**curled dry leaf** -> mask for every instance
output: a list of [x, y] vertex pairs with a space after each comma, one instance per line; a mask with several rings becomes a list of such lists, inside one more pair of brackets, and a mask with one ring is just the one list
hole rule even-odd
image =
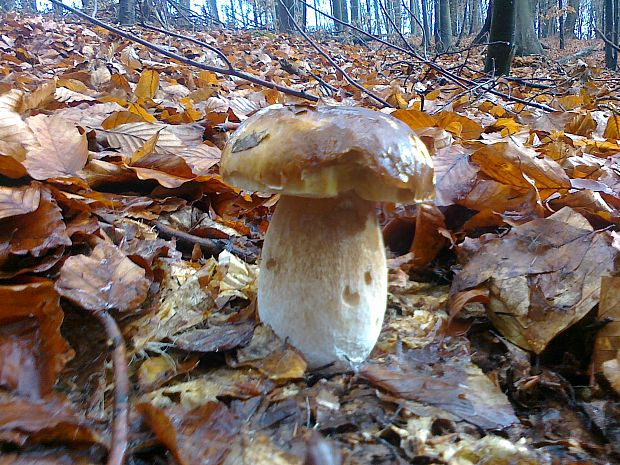
[[177, 127], [158, 123], [152, 123], [143, 122], [139, 123], [128, 123], [120, 125], [111, 130], [101, 130], [97, 132], [98, 139], [102, 139], [111, 147], [118, 150], [122, 153], [127, 155], [133, 153], [141, 147], [152, 137], [159, 132], [159, 137], [154, 149], [155, 152], [164, 154], [180, 152], [188, 146], [194, 146], [202, 143], [202, 136], [204, 129], [199, 125], [188, 124]]
[[489, 289], [489, 303], [487, 308], [490, 319], [501, 333], [514, 344], [537, 353], [541, 353], [553, 337], [585, 316], [599, 300], [600, 286], [600, 276], [612, 273], [617, 252], [611, 245], [611, 235], [605, 231], [594, 232], [582, 216], [567, 207], [548, 218], [537, 219], [514, 228], [503, 236], [480, 241], [477, 250], [462, 260], [463, 268], [455, 277], [451, 290], [451, 300], [458, 299], [460, 294], [480, 286]]
[[[33, 280], [20, 284], [4, 285], [0, 286], [0, 386], [15, 392], [19, 395], [32, 398], [39, 398], [51, 392], [58, 375], [65, 365], [73, 356], [73, 352], [60, 333], [60, 327], [63, 320], [63, 313], [59, 305], [59, 295], [55, 292], [53, 282], [46, 280]], [[5, 412], [4, 408], [0, 410], [0, 415]]]
[[102, 442], [93, 422], [81, 417], [67, 401], [54, 394], [39, 400], [14, 399], [4, 402], [0, 402], [0, 441], [22, 446], [27, 443], [47, 443], [51, 442], [81, 444], [94, 444]]
[[476, 152], [472, 156], [472, 161], [479, 165], [482, 172], [491, 178], [501, 183], [516, 189], [525, 191], [529, 190], [532, 184], [536, 187], [542, 199], [546, 199], [552, 194], [559, 191], [565, 191], [571, 186], [570, 180], [559, 164], [550, 159], [537, 157], [537, 153], [533, 149], [527, 148], [510, 140], [506, 142], [501, 142], [486, 146]]
[[140, 76], [135, 92], [136, 97], [146, 99], [154, 99], [159, 87], [159, 75], [156, 71], [152, 70], [143, 70]]
[[38, 209], [41, 194], [39, 188], [35, 183], [31, 185], [17, 188], [0, 186], [0, 219], [30, 213]]
[[178, 154], [189, 166], [195, 176], [205, 176], [211, 174], [210, 169], [214, 166], [219, 163], [221, 156], [221, 151], [219, 148], [205, 144], [201, 144], [196, 146], [188, 148]]
[[143, 416], [145, 421], [161, 443], [170, 451], [179, 465], [220, 465], [229, 451], [231, 445], [241, 428], [241, 423], [228, 409], [222, 402], [211, 402], [191, 410], [176, 406], [165, 409], [160, 409], [150, 404], [138, 404], [138, 409]]
[[74, 177], [85, 166], [88, 159], [88, 147], [86, 136], [80, 133], [74, 125], [60, 117], [41, 114], [28, 118], [27, 122], [36, 139], [36, 143], [28, 145], [26, 158], [24, 164], [29, 174], [35, 179], [43, 180], [53, 178]]
[[470, 155], [471, 151], [461, 146], [451, 146], [440, 150], [433, 159], [435, 174], [435, 205], [440, 206], [448, 206], [457, 203], [461, 200], [465, 199], [473, 187], [476, 181], [479, 168], [470, 162]]
[[[24, 94], [21, 90], [14, 89], [0, 96], [0, 141], [7, 143], [11, 143], [29, 145], [35, 143], [35, 139], [34, 134], [20, 115], [20, 111], [22, 111]], [[13, 155], [10, 153], [4, 153], [4, 155]]]
[[82, 307], [91, 311], [108, 310], [116, 310], [122, 312], [134, 310], [143, 302], [146, 297], [150, 282], [145, 278], [145, 271], [130, 260], [114, 245], [106, 242], [100, 242], [94, 249], [90, 256], [80, 255], [69, 257], [64, 263], [60, 273], [60, 277], [56, 283], [56, 288], [61, 295]]
[[360, 376], [376, 386], [402, 398], [438, 407], [457, 417], [485, 429], [504, 428], [518, 422], [508, 399], [501, 391], [472, 361], [462, 345], [446, 353], [435, 343], [423, 348], [400, 352], [383, 362], [367, 362], [360, 370]]
[[71, 244], [60, 209], [47, 189], [42, 189], [35, 184], [25, 189], [35, 189], [39, 191], [39, 204], [37, 209], [29, 213], [6, 217], [0, 220], [0, 276], [8, 277], [31, 270], [38, 272], [46, 270], [55, 264], [60, 258], [56, 252]]

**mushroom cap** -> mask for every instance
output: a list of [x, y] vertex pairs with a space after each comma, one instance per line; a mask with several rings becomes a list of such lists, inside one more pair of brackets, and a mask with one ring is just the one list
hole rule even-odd
[[431, 158], [424, 144], [405, 123], [389, 115], [359, 107], [329, 106], [316, 107], [297, 105], [274, 105], [259, 111], [242, 123], [228, 141], [222, 155], [220, 172], [225, 182], [242, 189], [304, 197], [334, 197], [349, 191], [355, 191], [362, 199], [375, 201], [412, 202], [428, 200], [433, 197], [434, 172]]

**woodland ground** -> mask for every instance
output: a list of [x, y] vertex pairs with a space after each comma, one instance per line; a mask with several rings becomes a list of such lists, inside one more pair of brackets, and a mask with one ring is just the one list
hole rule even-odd
[[[103, 464], [110, 443], [114, 385], [129, 396], [129, 431], [126, 463], [231, 464], [617, 464], [620, 456], [620, 322], [620, 282], [617, 265], [620, 217], [620, 76], [602, 69], [602, 42], [569, 40], [566, 51], [558, 51], [556, 39], [545, 39], [548, 57], [515, 58], [512, 79], [482, 77], [483, 46], [429, 59], [432, 65], [374, 41], [355, 46], [351, 37], [313, 36], [341, 69], [337, 69], [301, 38], [256, 31], [178, 32], [206, 42], [213, 48], [137, 27], [131, 31], [197, 63], [243, 71], [280, 85], [321, 97], [321, 104], [363, 105], [379, 110], [378, 101], [347, 82], [343, 73], [395, 108], [382, 108], [409, 124], [427, 144], [435, 163], [437, 196], [433, 206], [385, 205], [379, 210], [389, 251], [389, 304], [381, 338], [369, 361], [351, 371], [336, 367], [310, 373], [302, 357], [257, 321], [254, 304], [261, 243], [278, 196], [240, 192], [222, 182], [217, 172], [220, 152], [229, 133], [258, 108], [275, 103], [310, 103], [300, 98], [223, 74], [189, 66], [78, 20], [7, 15], [0, 25], [0, 464]], [[128, 349], [110, 364], [110, 347], [119, 345], [100, 325], [111, 314], [120, 327]], [[560, 60], [590, 46], [600, 50], [578, 60]], [[118, 381], [127, 372], [129, 388]]]

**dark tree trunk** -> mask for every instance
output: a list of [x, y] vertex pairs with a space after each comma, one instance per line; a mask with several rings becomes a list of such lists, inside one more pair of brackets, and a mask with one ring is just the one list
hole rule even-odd
[[351, 0], [351, 23], [359, 27], [360, 21], [360, 7], [359, 0]]
[[516, 11], [515, 2], [519, 0], [495, 0], [493, 6], [489, 40], [490, 44], [487, 51], [485, 66], [485, 72], [497, 75], [502, 75], [509, 74], [514, 49], [515, 17]]
[[490, 30], [492, 15], [494, 1], [490, 0], [484, 24], [480, 31], [474, 39], [472, 43], [475, 44], [480, 44], [484, 42], [484, 38], [486, 37]]
[[[614, 30], [615, 32], [614, 23], [614, 4], [613, 0], [604, 0], [604, 33], [608, 40], [612, 42], [614, 41]], [[610, 69], [615, 70], [617, 65], [617, 56], [614, 49], [610, 44], [606, 43], [605, 48], [605, 63], [607, 68]]]
[[541, 55], [543, 50], [534, 28], [534, 18], [532, 5], [529, 0], [515, 0], [516, 16], [515, 45], [516, 43], [516, 55], [522, 56], [525, 55]]
[[423, 36], [424, 45], [430, 45], [430, 36], [429, 23], [427, 3], [428, 0], [421, 0], [421, 10], [422, 22], [424, 30], [423, 32], [424, 38]]
[[436, 28], [438, 32], [438, 38], [439, 40], [436, 45], [437, 52], [447, 51], [450, 48], [452, 40], [449, 0], [438, 0], [438, 10], [436, 14]]
[[469, 34], [475, 33], [479, 31], [481, 27], [480, 12], [480, 0], [473, 0], [472, 2], [470, 27], [469, 30]]
[[294, 15], [294, 0], [276, 0], [277, 28], [278, 32], [285, 33], [294, 33], [296, 30], [293, 22], [290, 17], [287, 13], [287, 9], [291, 15]]
[[135, 10], [136, 8], [136, 0], [119, 0], [118, 22], [123, 25], [131, 25], [135, 24], [136, 20]]
[[[560, 50], [564, 50], [565, 46], [564, 24], [564, 19], [562, 15], [560, 15], [558, 19], [559, 29], [559, 46]], [[560, 13], [563, 9], [563, 0], [558, 0], [558, 6]]]
[[575, 38], [575, 27], [578, 15], [579, 15], [580, 4], [580, 0], [569, 0], [568, 2], [569, 10], [566, 15], [564, 23], [564, 33], [566, 38]]

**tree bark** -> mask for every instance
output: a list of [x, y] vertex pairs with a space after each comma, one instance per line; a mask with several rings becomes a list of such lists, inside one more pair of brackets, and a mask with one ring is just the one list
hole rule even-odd
[[354, 25], [359, 27], [360, 21], [360, 5], [359, 0], [351, 0], [351, 23]]
[[450, 48], [452, 40], [449, 0], [439, 0], [438, 5], [439, 7], [436, 16], [436, 27], [438, 31], [438, 36], [439, 40], [436, 44], [436, 48], [438, 52], [442, 52], [446, 51]]
[[469, 34], [473, 34], [478, 32], [480, 30], [481, 26], [480, 0], [473, 0], [472, 2], [471, 15], [471, 19], [470, 23]]
[[[559, 46], [560, 50], [564, 50], [565, 46], [565, 36], [564, 23], [564, 19], [562, 15], [560, 15], [558, 19], [559, 29]], [[558, 8], [561, 13], [563, 9], [564, 8], [563, 1], [564, 0], [558, 0]]]
[[294, 0], [274, 0], [276, 3], [277, 25], [277, 31], [281, 33], [294, 33], [296, 30], [292, 20], [286, 12], [287, 8], [291, 15], [294, 15]]
[[426, 42], [422, 45], [430, 46], [430, 34], [427, 3], [428, 0], [421, 0], [421, 10], [422, 22], [424, 30], [424, 34], [423, 41]]
[[515, 16], [516, 11], [515, 2], [520, 0], [494, 0], [490, 30], [489, 46], [487, 52], [485, 64], [485, 72], [497, 75], [504, 75], [509, 74], [513, 54], [514, 46], [515, 25], [516, 21]]
[[543, 50], [534, 28], [533, 11], [532, 6], [528, 0], [515, 0], [516, 19], [515, 41], [516, 47], [515, 53], [519, 56], [530, 55], [543, 55]]
[[490, 30], [491, 21], [493, 8], [493, 0], [490, 0], [486, 15], [484, 24], [474, 39], [472, 43], [475, 44], [479, 44], [483, 43], [484, 39]]
[[131, 25], [135, 24], [136, 20], [135, 10], [136, 6], [136, 0], [119, 0], [119, 4], [118, 21], [121, 25]]
[[568, 2], [569, 10], [573, 10], [567, 12], [566, 17], [564, 23], [564, 33], [566, 38], [575, 38], [575, 27], [577, 19], [579, 14], [580, 6], [580, 0], [569, 0]]

